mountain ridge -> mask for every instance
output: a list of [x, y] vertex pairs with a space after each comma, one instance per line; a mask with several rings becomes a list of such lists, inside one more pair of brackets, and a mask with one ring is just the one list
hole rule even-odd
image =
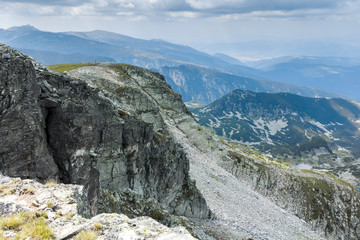
[[[205, 107], [191, 110], [200, 123], [213, 128], [220, 135], [233, 141], [251, 145], [261, 151], [294, 164], [309, 164], [315, 167], [342, 167], [352, 163], [356, 164], [360, 154], [358, 150], [360, 145], [359, 137], [360, 108], [358, 103], [338, 98], [310, 98], [287, 93], [257, 93], [247, 90], [245, 91], [238, 89]], [[324, 152], [320, 153], [317, 148], [324, 148]]]

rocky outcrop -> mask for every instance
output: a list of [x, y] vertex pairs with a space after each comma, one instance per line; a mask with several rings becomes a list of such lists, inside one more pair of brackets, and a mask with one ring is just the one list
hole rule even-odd
[[[1, 97], [0, 122], [0, 169], [6, 175], [41, 180], [54, 179], [64, 183], [82, 184], [87, 192], [90, 209], [88, 216], [101, 212], [124, 212], [133, 216], [155, 214], [165, 222], [169, 220], [168, 215], [181, 215], [190, 217], [205, 218], [209, 217], [210, 213], [205, 201], [188, 176], [189, 162], [184, 151], [167, 135], [158, 110], [152, 108], [154, 117], [152, 122], [146, 122], [135, 114], [130, 114], [122, 108], [129, 96], [109, 93], [78, 79], [71, 78], [67, 75], [50, 72], [22, 54], [1, 44], [1, 53], [7, 52], [12, 56], [8, 59], [1, 58], [1, 82], [0, 89]], [[123, 72], [112, 72], [120, 79], [130, 77]], [[159, 79], [158, 75], [152, 74], [151, 82]], [[140, 72], [146, 70], [136, 69]]]
[[223, 167], [229, 170], [235, 176], [242, 179], [246, 179], [257, 191], [270, 198], [276, 203], [312, 225], [313, 229], [317, 229], [319, 233], [324, 233], [327, 238], [340, 239], [358, 239], [360, 231], [359, 227], [360, 219], [360, 195], [359, 191], [349, 184], [326, 171], [289, 169], [286, 165], [273, 162], [266, 163], [255, 158], [233, 151], [228, 152], [229, 159], [222, 163]]
[[43, 115], [39, 97], [41, 93], [41, 88], [37, 81], [34, 67], [31, 60], [22, 54], [3, 45], [0, 45], [0, 56], [7, 54], [11, 56], [8, 58], [0, 58], [0, 75], [1, 79], [0, 88], [0, 169], [4, 174], [12, 176], [20, 176], [26, 178], [36, 178], [42, 180], [56, 177], [58, 173], [58, 169], [53, 159], [48, 150], [45, 129], [45, 119]]
[[[121, 240], [136, 239], [194, 239], [184, 227], [169, 228], [157, 222], [153, 219], [149, 217], [140, 217], [131, 219], [122, 214], [100, 214], [95, 216], [90, 219], [86, 219], [78, 214], [78, 210], [83, 208], [83, 204], [86, 203], [86, 192], [82, 186], [69, 184], [57, 184], [53, 182], [42, 184], [33, 180], [22, 180], [19, 178], [14, 178], [6, 177], [0, 174], [0, 181], [1, 185], [0, 192], [0, 223], [6, 222], [7, 219], [14, 219], [13, 216], [30, 216], [43, 220], [53, 234], [54, 238], [58, 240], [73, 239], [79, 239], [75, 237], [83, 232], [90, 232], [99, 239], [117, 239]], [[13, 239], [19, 237], [24, 229], [9, 228], [1, 224], [0, 231], [0, 238], [5, 239]], [[32, 238], [29, 234], [25, 237]]]

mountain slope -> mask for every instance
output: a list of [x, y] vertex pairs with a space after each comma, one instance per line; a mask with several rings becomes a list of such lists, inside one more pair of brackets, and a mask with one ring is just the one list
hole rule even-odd
[[277, 82], [245, 77], [226, 73], [212, 69], [190, 65], [180, 65], [182, 66], [168, 67], [163, 67], [158, 71], [164, 75], [168, 82], [174, 90], [182, 95], [185, 102], [192, 101], [204, 104], [208, 104], [218, 99], [227, 94], [231, 91], [236, 89], [251, 90], [249, 91], [276, 93], [279, 92], [288, 92], [305, 96], [313, 97], [318, 96], [328, 97], [337, 95], [329, 92], [287, 84]]
[[55, 64], [60, 64], [72, 62], [80, 63], [93, 62], [116, 62], [115, 59], [108, 57], [90, 55], [75, 53], [66, 54], [62, 53], [52, 52], [40, 50], [23, 49], [19, 48], [20, 51], [30, 56], [35, 59], [39, 62], [45, 62], [50, 65]]
[[[307, 163], [317, 166], [321, 165], [328, 166], [344, 166], [360, 157], [360, 104], [340, 99], [310, 98], [302, 97], [297, 95], [281, 93], [277, 94], [259, 93], [236, 90], [203, 108], [192, 110], [200, 123], [213, 128], [219, 135], [245, 144], [252, 145], [263, 152], [269, 153], [293, 163]], [[315, 155], [306, 157], [306, 153], [312, 153]], [[317, 149], [323, 149], [322, 153]]]

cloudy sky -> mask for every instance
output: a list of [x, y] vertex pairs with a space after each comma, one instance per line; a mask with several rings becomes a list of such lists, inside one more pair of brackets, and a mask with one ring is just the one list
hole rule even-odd
[[360, 41], [360, 0], [0, 0], [0, 29], [18, 25], [30, 24], [42, 30], [53, 31], [85, 31], [97, 29], [107, 30], [135, 37], [150, 39], [162, 39], [177, 43], [188, 44], [199, 48], [209, 46], [216, 48], [219, 44], [269, 40], [270, 41], [323, 41], [342, 42], [348, 44], [355, 44]]

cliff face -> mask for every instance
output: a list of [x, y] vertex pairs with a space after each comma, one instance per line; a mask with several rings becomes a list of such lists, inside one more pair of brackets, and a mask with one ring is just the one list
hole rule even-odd
[[[86, 82], [71, 78], [66, 75], [50, 72], [27, 57], [3, 45], [0, 45], [1, 54], [6, 52], [10, 53], [10, 58], [0, 58], [1, 93], [0, 124], [0, 169], [6, 175], [24, 178], [34, 178], [40, 180], [55, 179], [65, 183], [82, 184], [87, 191], [91, 210], [83, 215], [93, 215], [99, 212], [122, 212], [133, 216], [142, 214], [153, 215], [164, 221], [168, 214], [181, 215], [190, 217], [207, 218], [210, 213], [205, 201], [188, 176], [189, 162], [180, 146], [164, 134], [166, 130], [160, 117], [150, 123], [121, 109], [122, 102], [131, 97], [111, 94], [96, 87], [89, 86]], [[160, 115], [153, 107], [153, 116]], [[125, 77], [118, 72], [117, 78]]]
[[359, 191], [349, 184], [326, 171], [306, 170], [296, 170], [286, 167], [286, 165], [273, 162], [266, 163], [255, 158], [229, 150], [228, 155], [231, 160], [222, 162], [223, 167], [229, 171], [235, 176], [241, 179], [245, 179], [251, 184], [253, 188], [260, 192], [285, 209], [287, 209], [294, 214], [312, 225], [313, 229], [323, 232], [327, 238], [342, 239], [356, 239], [359, 237], [360, 207], [360, 198]]
[[47, 140], [45, 132], [45, 120], [39, 98], [41, 93], [41, 88], [37, 81], [35, 71], [31, 60], [20, 53], [12, 50], [3, 45], [0, 45], [0, 57], [6, 53], [10, 53], [11, 59], [0, 58], [0, 74], [1, 78], [0, 91], [0, 167], [4, 174], [29, 178], [37, 178], [43, 180], [57, 176], [58, 172], [56, 165], [47, 148]]

